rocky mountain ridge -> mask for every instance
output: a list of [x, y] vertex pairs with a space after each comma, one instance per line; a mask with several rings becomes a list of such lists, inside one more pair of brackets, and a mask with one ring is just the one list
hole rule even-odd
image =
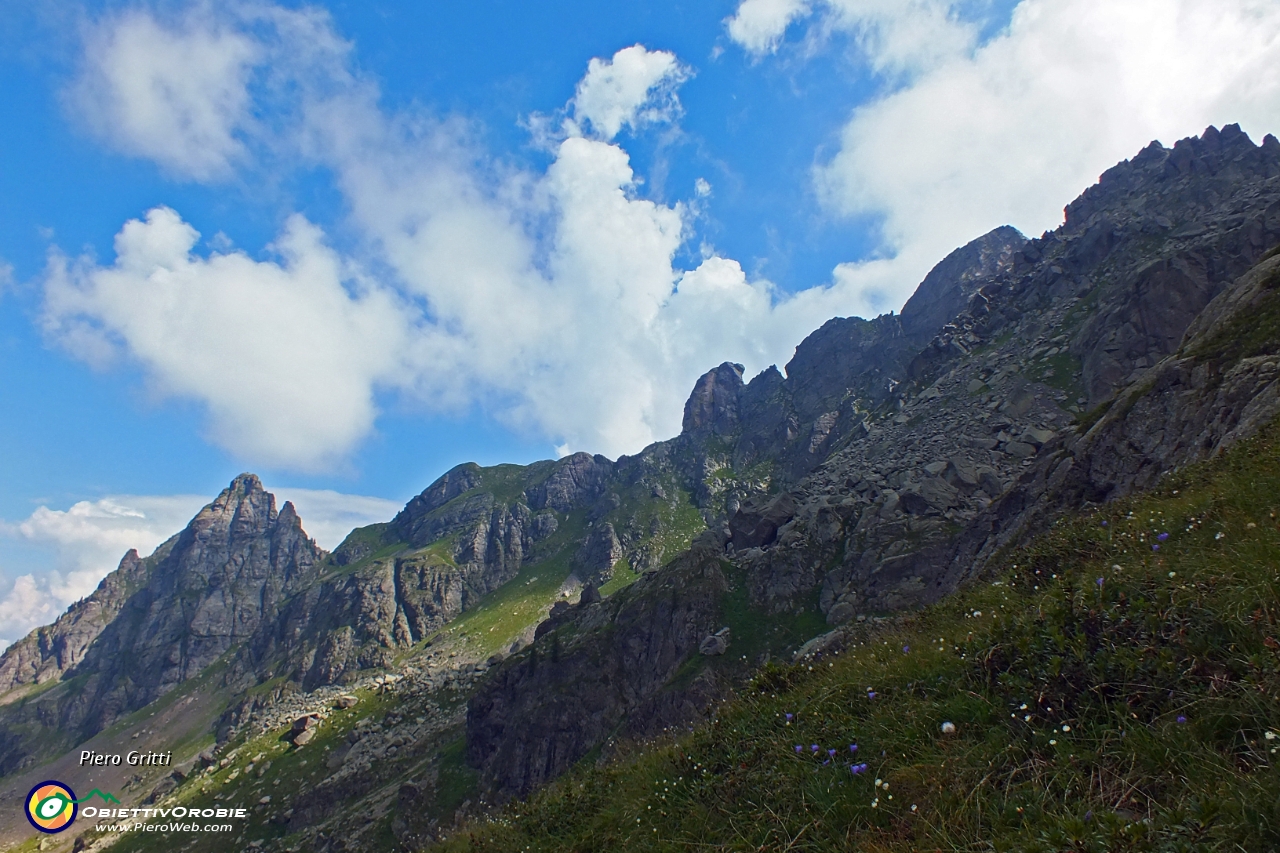
[[[709, 707], [726, 660], [778, 651], [731, 641], [723, 658], [699, 654], [701, 642], [727, 624], [735, 638], [758, 633], [761, 619], [783, 622], [817, 612], [831, 628], [860, 615], [890, 612], [932, 602], [978, 572], [997, 550], [1069, 507], [1147, 485], [1170, 466], [1185, 464], [1244, 434], [1273, 411], [1272, 361], [1239, 362], [1219, 378], [1203, 365], [1169, 358], [1205, 346], [1207, 318], [1221, 314], [1238, 324], [1259, 285], [1245, 274], [1280, 237], [1280, 143], [1270, 136], [1258, 147], [1231, 125], [1166, 149], [1155, 144], [1113, 170], [1071, 207], [1061, 229], [1025, 243], [1006, 238], [994, 265], [966, 280], [967, 304], [925, 344], [876, 363], [883, 386], [864, 392], [867, 362], [852, 354], [892, 352], [911, 314], [868, 321], [831, 321], [799, 346], [785, 377], [764, 375], [744, 386], [738, 368], [724, 364], [699, 381], [681, 440], [716, 430], [726, 465], [758, 458], [759, 436], [740, 411], [757, 400], [753, 385], [805, 387], [798, 368], [805, 363], [853, 365], [854, 378], [830, 369], [823, 380], [848, 393], [802, 431], [795, 391], [773, 395], [775, 421], [792, 427], [771, 433], [773, 460], [794, 459], [830, 423], [847, 423], [809, 474], [783, 464], [770, 488], [725, 505], [729, 512], [659, 584], [637, 583], [614, 598], [562, 615], [563, 626], [507, 662], [479, 688], [468, 717], [469, 754], [497, 795], [524, 794], [603, 743], [601, 732], [643, 735], [672, 719], [651, 713], [651, 706]], [[719, 602], [690, 605], [669, 591], [715, 576]], [[615, 650], [615, 669], [629, 676], [600, 684], [602, 648]], [[1081, 440], [1076, 430], [1102, 405], [1109, 411]], [[535, 659], [544, 670], [550, 643], [557, 643], [554, 672], [535, 678]], [[648, 608], [649, 618], [631, 626], [623, 614]], [[1131, 465], [1133, 448], [1155, 464]]]
[[[473, 771], [473, 797], [525, 794], [618, 737], [641, 736], [695, 720], [761, 663], [847, 624], [936, 600], [979, 571], [1004, 545], [1050, 522], [1058, 512], [1148, 486], [1165, 471], [1217, 451], [1275, 415], [1275, 359], [1263, 327], [1277, 325], [1274, 260], [1258, 261], [1280, 238], [1280, 144], [1269, 135], [1259, 147], [1230, 125], [1166, 149], [1154, 143], [1068, 206], [1064, 226], [1033, 241], [1005, 226], [955, 251], [933, 269], [898, 316], [832, 319], [805, 339], [783, 371], [772, 367], [746, 382], [741, 366], [725, 362], [699, 378], [685, 406], [682, 434], [615, 461], [583, 453], [525, 466], [455, 466], [415, 498], [392, 520], [355, 531], [330, 555], [311, 544], [289, 504], [279, 511], [253, 475], [242, 475], [184, 531], [147, 558], [130, 553], [92, 596], [0, 655], [0, 774], [32, 763], [201, 678], [215, 678], [228, 704], [217, 722], [220, 762], [253, 742], [278, 768], [208, 767], [197, 787], [181, 779], [152, 797], [200, 797], [242, 790], [262, 796], [281, 766], [302, 770], [273, 734], [289, 743], [290, 717], [317, 715], [324, 771], [298, 777], [313, 806], [262, 805], [261, 816], [307, 849], [375, 849], [363, 808], [392, 824], [395, 811], [428, 816], [396, 824], [395, 837], [408, 847], [431, 839], [464, 802], [452, 792]], [[359, 694], [358, 715], [324, 711], [348, 690]], [[370, 740], [356, 716], [382, 714]]]

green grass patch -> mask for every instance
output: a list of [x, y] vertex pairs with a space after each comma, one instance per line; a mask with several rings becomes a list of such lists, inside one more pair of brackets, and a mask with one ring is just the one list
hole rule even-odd
[[524, 565], [510, 581], [482, 598], [478, 604], [462, 613], [436, 636], [460, 637], [465, 634], [467, 643], [485, 656], [509, 647], [516, 638], [530, 626], [540, 621], [547, 607], [559, 598], [559, 591], [571, 573], [570, 560], [577, 541], [585, 531], [583, 512], [576, 512], [564, 519], [557, 530], [539, 549], [549, 557]]
[[806, 641], [831, 629], [819, 608], [820, 589], [816, 589], [795, 608], [778, 613], [763, 613], [751, 600], [746, 573], [727, 561], [721, 561], [721, 567], [730, 581], [730, 588], [721, 601], [721, 621], [731, 629], [731, 654], [725, 656], [739, 663], [745, 655], [747, 664], [754, 665], [765, 655], [774, 656], [793, 651]]
[[641, 575], [633, 570], [626, 560], [622, 559], [614, 565], [610, 579], [598, 589], [601, 595], [606, 597], [634, 583]]
[[1076, 377], [1082, 366], [1079, 360], [1064, 350], [1046, 359], [1030, 371], [1031, 378], [1071, 395], [1077, 395], [1082, 387], [1080, 381]]
[[1198, 360], [1212, 362], [1224, 367], [1242, 359], [1277, 352], [1277, 331], [1280, 327], [1280, 271], [1274, 271], [1267, 279], [1260, 297], [1246, 310], [1238, 312], [1235, 317], [1215, 334], [1199, 341], [1185, 353]]
[[465, 737], [460, 736], [443, 746], [439, 754], [439, 772], [436, 790], [436, 798], [433, 810], [437, 815], [444, 816], [450, 815], [465, 801], [476, 795], [478, 780], [478, 773], [468, 766], [465, 759]]

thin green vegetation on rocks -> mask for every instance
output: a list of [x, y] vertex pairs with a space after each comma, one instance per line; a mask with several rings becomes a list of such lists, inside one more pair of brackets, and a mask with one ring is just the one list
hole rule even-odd
[[1280, 849], [1280, 531], [1280, 425], [1216, 460], [1172, 477], [1156, 493], [1111, 504], [1096, 513], [1063, 520], [1027, 547], [1002, 555], [997, 574], [924, 611], [859, 633], [841, 653], [795, 665], [767, 667], [707, 724], [678, 738], [628, 746], [604, 767], [584, 764], [530, 798], [472, 823], [440, 846], [457, 851], [752, 850], [861, 851], [1255, 851]]

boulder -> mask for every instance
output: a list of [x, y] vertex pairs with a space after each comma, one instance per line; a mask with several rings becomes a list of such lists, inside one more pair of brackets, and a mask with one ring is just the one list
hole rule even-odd
[[928, 504], [932, 508], [942, 511], [954, 506], [958, 498], [958, 491], [943, 479], [939, 477], [931, 477], [920, 484], [920, 495]]
[[706, 636], [699, 645], [699, 652], [705, 656], [714, 656], [723, 655], [727, 650], [730, 639], [730, 630], [727, 626], [714, 634]]
[[1019, 458], [1026, 458], [1035, 454], [1036, 450], [1035, 446], [1030, 444], [1018, 441], [1010, 441], [1005, 444], [1004, 449], [1006, 453]]
[[797, 507], [796, 499], [789, 493], [785, 493], [775, 498], [753, 498], [742, 504], [729, 523], [731, 541], [736, 549], [741, 550], [753, 547], [762, 547], [774, 543], [778, 529], [793, 518]]
[[979, 486], [979, 476], [976, 466], [963, 456], [953, 456], [949, 458], [944, 476], [951, 485], [958, 487], [973, 488]]
[[319, 725], [319, 717], [314, 714], [308, 714], [294, 720], [291, 730], [294, 735], [316, 727]]
[[837, 603], [831, 608], [826, 617], [828, 624], [835, 625], [841, 625], [853, 618], [855, 611], [853, 605], [845, 600]]
[[1018, 440], [1023, 443], [1030, 444], [1037, 448], [1037, 449], [1055, 437], [1056, 433], [1052, 430], [1031, 427], [1024, 431]]

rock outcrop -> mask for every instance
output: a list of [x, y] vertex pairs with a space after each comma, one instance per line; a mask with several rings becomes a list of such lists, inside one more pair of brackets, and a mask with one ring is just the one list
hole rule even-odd
[[51, 625], [39, 628], [10, 646], [0, 658], [0, 703], [7, 704], [20, 698], [29, 691], [17, 688], [32, 687], [59, 679], [82, 660], [91, 644], [119, 614], [131, 595], [146, 579], [152, 565], [172, 548], [175, 537], [162, 545], [146, 562], [132, 549], [123, 557], [117, 569], [106, 577], [88, 597], [75, 603]]
[[617, 728], [619, 720], [628, 719], [627, 734], [648, 734], [688, 715], [695, 705], [706, 706], [714, 692], [703, 689], [700, 703], [685, 694], [663, 697], [660, 692], [715, 625], [727, 581], [719, 565], [724, 541], [710, 532], [660, 572], [644, 577], [616, 597], [567, 609], [531, 648], [510, 658], [481, 686], [469, 705], [467, 719], [467, 757], [495, 787], [506, 792], [523, 794], [564, 771]]

